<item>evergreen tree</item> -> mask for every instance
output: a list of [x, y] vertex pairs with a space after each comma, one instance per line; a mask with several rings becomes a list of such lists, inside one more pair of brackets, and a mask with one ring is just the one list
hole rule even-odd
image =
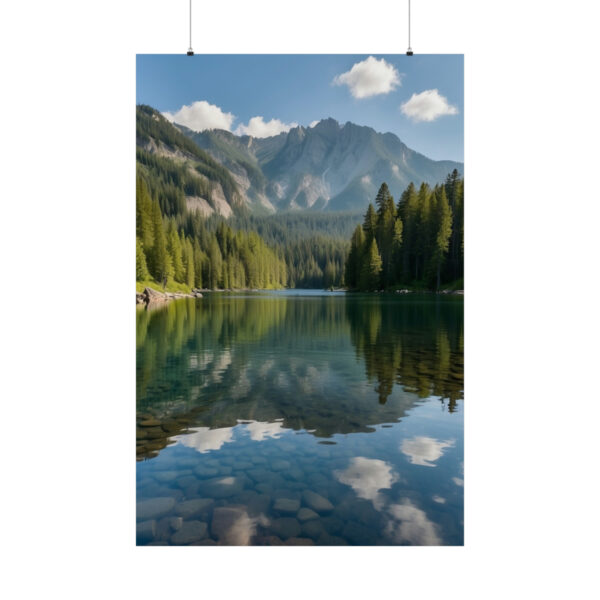
[[431, 192], [430, 188], [426, 183], [422, 183], [419, 190], [418, 197], [418, 210], [416, 218], [416, 238], [414, 247], [415, 261], [414, 279], [418, 281], [424, 274], [426, 260], [428, 253], [431, 249], [431, 229], [430, 216]]
[[184, 255], [185, 277], [185, 283], [192, 289], [195, 285], [195, 272], [194, 253], [193, 246], [189, 238], [187, 238], [184, 243]]
[[147, 266], [145, 254], [142, 245], [140, 238], [136, 236], [136, 281], [147, 281], [150, 277], [150, 275]]
[[[373, 205], [369, 205], [362, 227], [358, 226], [352, 235], [344, 269], [346, 286], [350, 289], [369, 290], [384, 288], [403, 283], [413, 286], [439, 290], [443, 282], [452, 282], [462, 277], [463, 201], [464, 181], [455, 170], [443, 184], [437, 184], [433, 190], [424, 182], [417, 192], [412, 182], [402, 194], [396, 208], [386, 185], [382, 184], [376, 197], [377, 213], [373, 211]], [[328, 277], [335, 272], [335, 262], [329, 261]], [[451, 262], [453, 247], [458, 256], [456, 263]], [[451, 202], [448, 190], [454, 195]]]
[[197, 238], [194, 238], [193, 247], [194, 264], [195, 284], [195, 288], [202, 289], [203, 285], [203, 281], [202, 274], [204, 262], [204, 254], [200, 248], [199, 242]]
[[361, 267], [360, 285], [360, 289], [370, 291], [380, 289], [380, 277], [382, 266], [382, 261], [377, 246], [376, 240], [373, 238], [370, 243], [364, 256]]
[[371, 240], [375, 238], [377, 226], [377, 215], [374, 208], [372, 203], [370, 203], [366, 213], [364, 219], [363, 227], [367, 243], [370, 243]]
[[376, 236], [377, 243], [382, 259], [382, 281], [384, 289], [391, 283], [393, 272], [393, 259], [395, 223], [396, 217], [396, 209], [393, 198], [389, 192], [387, 184], [383, 183], [378, 192], [376, 199], [376, 203], [378, 207], [377, 213]]
[[353, 289], [357, 288], [359, 283], [359, 278], [361, 270], [361, 266], [365, 243], [365, 236], [363, 228], [361, 225], [357, 225], [352, 237], [350, 251], [347, 258], [345, 274], [345, 283], [348, 288]]
[[212, 289], [216, 289], [220, 287], [222, 272], [222, 255], [216, 237], [211, 235], [208, 251], [208, 286]]
[[402, 195], [398, 205], [398, 216], [401, 218], [403, 225], [402, 265], [401, 272], [403, 277], [402, 281], [406, 283], [412, 279], [412, 275], [416, 258], [417, 232], [417, 227], [419, 200], [417, 192], [412, 181]]
[[145, 252], [147, 252], [152, 248], [154, 239], [153, 232], [152, 200], [145, 182], [139, 175], [136, 180], [136, 234], [140, 241]]
[[391, 260], [392, 264], [392, 272], [393, 282], [398, 282], [402, 280], [401, 266], [403, 234], [403, 222], [399, 215], [394, 222]]
[[167, 248], [172, 261], [174, 277], [175, 281], [183, 283], [185, 279], [185, 271], [183, 263], [181, 242], [174, 220], [169, 219], [167, 233]]
[[152, 256], [151, 265], [151, 273], [155, 280], [165, 287], [170, 279], [173, 277], [173, 269], [171, 259], [167, 250], [167, 244], [160, 207], [157, 201], [153, 201], [153, 230], [154, 242], [151, 255]]
[[444, 186], [440, 186], [436, 192], [434, 221], [436, 230], [435, 237], [435, 243], [432, 255], [432, 266], [435, 270], [436, 280], [436, 289], [439, 290], [441, 281], [441, 270], [444, 259], [448, 251], [450, 238], [452, 233], [452, 213], [446, 195]]
[[447, 276], [451, 281], [463, 277], [463, 235], [464, 231], [463, 222], [463, 210], [464, 180], [460, 178], [458, 171], [455, 168], [452, 173], [446, 178], [445, 189], [449, 204], [453, 217], [453, 224], [451, 236], [449, 244], [448, 259]]

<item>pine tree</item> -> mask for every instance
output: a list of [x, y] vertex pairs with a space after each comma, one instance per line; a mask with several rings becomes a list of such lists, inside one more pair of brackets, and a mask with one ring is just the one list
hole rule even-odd
[[195, 287], [202, 290], [203, 284], [203, 278], [202, 274], [204, 262], [203, 258], [204, 254], [200, 248], [200, 244], [198, 238], [194, 238], [193, 247], [194, 264], [195, 282]]
[[396, 216], [396, 209], [393, 198], [390, 193], [387, 184], [383, 183], [380, 188], [376, 198], [376, 203], [378, 207], [377, 214], [376, 238], [382, 261], [382, 282], [384, 288], [391, 284], [392, 280], [393, 270], [394, 231]]
[[208, 284], [211, 289], [216, 289], [220, 287], [220, 278], [222, 274], [222, 257], [218, 242], [217, 241], [215, 236], [213, 235], [210, 239], [208, 251]]
[[375, 237], [377, 226], [377, 215], [374, 208], [372, 203], [370, 203], [364, 218], [363, 228], [365, 235], [366, 241], [369, 243]]
[[136, 180], [136, 234], [139, 238], [145, 252], [148, 252], [152, 248], [154, 239], [153, 232], [152, 205], [152, 200], [145, 181], [138, 176]]
[[452, 233], [452, 213], [446, 195], [444, 186], [440, 186], [437, 190], [435, 201], [435, 214], [433, 215], [435, 224], [435, 242], [431, 259], [432, 267], [435, 271], [436, 279], [436, 289], [440, 290], [441, 270], [444, 259], [448, 251], [450, 238]]
[[360, 290], [370, 291], [380, 289], [380, 276], [382, 268], [382, 261], [377, 246], [376, 240], [372, 238], [364, 257], [362, 264], [359, 286]]
[[136, 281], [147, 281], [150, 277], [150, 275], [147, 266], [145, 254], [142, 245], [140, 238], [136, 236]]
[[153, 203], [153, 228], [154, 244], [152, 250], [151, 273], [155, 280], [160, 283], [165, 287], [170, 279], [173, 277], [173, 269], [170, 257], [167, 250], [166, 237], [160, 207], [156, 199]]
[[346, 262], [345, 279], [346, 288], [353, 289], [358, 287], [365, 242], [365, 236], [363, 228], [361, 225], [357, 225], [352, 236], [350, 251]]
[[416, 237], [414, 249], [415, 253], [415, 264], [414, 277], [416, 281], [423, 277], [428, 253], [431, 249], [431, 236], [430, 209], [431, 191], [429, 187], [426, 183], [422, 183], [419, 190], [418, 197], [418, 211], [416, 219]]
[[417, 192], [413, 183], [411, 182], [403, 193], [399, 202], [397, 212], [402, 221], [403, 225], [402, 264], [401, 270], [403, 282], [408, 283], [412, 278], [412, 274], [414, 271], [414, 266], [416, 250], [417, 232], [417, 224], [419, 201]]
[[186, 284], [191, 288], [193, 288], [195, 284], [195, 275], [194, 252], [193, 247], [191, 242], [188, 237], [184, 242], [184, 258], [185, 274]]
[[454, 280], [463, 277], [463, 235], [464, 231], [463, 222], [463, 216], [464, 180], [460, 178], [458, 171], [455, 168], [452, 173], [446, 178], [445, 189], [449, 204], [453, 217], [453, 224], [448, 253], [448, 265], [447, 270], [449, 279]]
[[173, 219], [169, 219], [167, 231], [167, 248], [172, 261], [174, 276], [175, 281], [182, 283], [185, 281], [185, 272], [183, 263], [181, 242], [177, 230], [175, 223]]

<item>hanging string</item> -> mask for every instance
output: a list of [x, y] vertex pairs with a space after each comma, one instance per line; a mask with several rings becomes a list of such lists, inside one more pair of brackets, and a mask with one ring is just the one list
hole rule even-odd
[[189, 47], [187, 53], [188, 56], [193, 56], [194, 54], [192, 47], [192, 0], [189, 0]]
[[411, 0], [408, 0], [408, 48], [406, 53], [408, 56], [412, 56], [413, 52], [411, 46]]

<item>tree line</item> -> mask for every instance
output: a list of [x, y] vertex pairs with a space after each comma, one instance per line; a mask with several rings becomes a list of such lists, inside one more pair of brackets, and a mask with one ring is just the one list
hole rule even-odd
[[411, 181], [396, 205], [386, 183], [382, 183], [375, 200], [375, 206], [371, 202], [364, 216], [363, 225], [357, 225], [351, 237], [350, 248], [345, 265], [345, 285], [350, 289], [365, 291], [381, 290], [399, 286], [438, 290], [444, 285], [462, 286], [463, 270], [463, 216], [464, 180], [455, 169], [443, 183], [432, 188], [423, 182], [418, 190]]
[[184, 220], [163, 214], [159, 200], [151, 194], [146, 180], [139, 175], [136, 182], [136, 282], [156, 283], [165, 288], [179, 285], [185, 288], [209, 288], [213, 289], [246, 288], [270, 289], [284, 287], [288, 281], [285, 261], [273, 250], [269, 248], [256, 232], [234, 231], [222, 220], [213, 232], [206, 229], [201, 219]]

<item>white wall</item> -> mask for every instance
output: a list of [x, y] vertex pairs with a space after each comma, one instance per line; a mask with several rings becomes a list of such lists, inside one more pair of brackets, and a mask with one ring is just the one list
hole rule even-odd
[[[88, 1], [3, 2], [0, 17], [2, 60], [2, 230], [0, 237], [2, 264], [3, 491], [1, 497], [8, 597], [30, 599], [57, 593], [62, 598], [247, 597], [312, 598], [402, 596], [424, 598], [592, 598], [592, 558], [597, 539], [598, 339], [598, 193], [594, 174], [598, 171], [597, 16], [592, 2], [413, 0], [413, 48], [416, 53], [465, 52], [467, 209], [466, 432], [466, 548], [334, 550], [149, 549], [133, 547], [134, 498], [133, 421], [135, 391], [134, 320], [131, 295], [134, 267], [134, 76], [136, 52], [183, 53], [187, 48], [187, 0]], [[406, 44], [406, 2], [245, 1], [195, 2], [195, 52], [405, 52]]]

